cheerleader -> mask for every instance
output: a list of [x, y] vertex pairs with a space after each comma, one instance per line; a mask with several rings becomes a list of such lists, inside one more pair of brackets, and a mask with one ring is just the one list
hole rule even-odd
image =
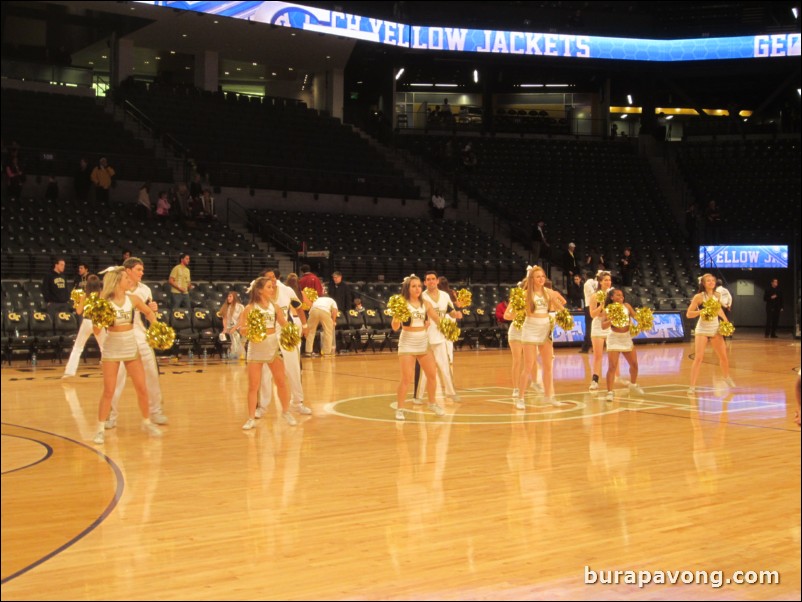
[[229, 354], [231, 358], [235, 359], [239, 357], [242, 349], [241, 340], [241, 336], [237, 328], [239, 320], [244, 308], [240, 301], [239, 293], [233, 291], [228, 292], [225, 303], [222, 306], [219, 313], [223, 326], [222, 333], [228, 336], [230, 340]]
[[634, 311], [631, 305], [625, 301], [624, 292], [620, 289], [609, 289], [606, 299], [606, 304], [609, 308], [610, 303], [617, 303], [622, 305], [627, 316], [627, 326], [617, 326], [612, 323], [610, 318], [604, 309], [602, 313], [602, 326], [611, 330], [607, 338], [608, 368], [606, 379], [607, 388], [606, 401], [610, 402], [614, 400], [613, 386], [618, 369], [620, 353], [624, 355], [629, 365], [630, 376], [629, 391], [641, 395], [645, 393], [642, 388], [637, 385], [638, 371], [638, 363], [637, 356], [630, 331]]
[[[107, 271], [104, 277], [101, 298], [108, 300], [115, 314], [115, 322], [106, 329], [108, 333], [103, 346], [101, 361], [103, 380], [103, 391], [99, 402], [98, 419], [98, 430], [93, 440], [95, 444], [104, 444], [105, 423], [109, 416], [121, 363], [133, 381], [142, 418], [142, 430], [154, 437], [158, 437], [162, 434], [149, 417], [149, 406], [145, 372], [134, 333], [134, 309], [138, 310], [152, 323], [157, 320], [154, 311], [135, 295], [128, 293], [134, 283], [123, 266], [118, 266]], [[100, 328], [95, 325], [93, 329], [96, 337], [100, 334]]]
[[[532, 385], [535, 389], [537, 393], [543, 393], [542, 388], [538, 388], [536, 375], [537, 363], [534, 364], [535, 374], [522, 375], [523, 356], [522, 335], [522, 327], [515, 324], [516, 312], [511, 302], [508, 304], [504, 314], [504, 320], [511, 322], [508, 331], [508, 340], [510, 351], [512, 356], [511, 375], [513, 390], [512, 395], [513, 403], [518, 403], [520, 384], [522, 377], [526, 380], [531, 379]], [[525, 288], [525, 280], [517, 284], [517, 288]], [[527, 273], [532, 270], [529, 266]], [[523, 388], [525, 392], [525, 383]]]
[[260, 342], [251, 341], [248, 346], [247, 356], [249, 384], [248, 389], [248, 407], [249, 417], [242, 429], [247, 431], [256, 427], [257, 400], [262, 380], [263, 367], [266, 362], [275, 383], [282, 408], [282, 416], [289, 425], [296, 426], [297, 422], [289, 410], [290, 395], [285, 374], [285, 368], [279, 348], [279, 338], [277, 334], [277, 326], [287, 325], [287, 319], [277, 303], [278, 297], [275, 281], [267, 277], [259, 277], [251, 284], [249, 304], [241, 314], [238, 329], [248, 336], [248, 315], [255, 310], [259, 312], [266, 325], [266, 337]]
[[[596, 391], [599, 387], [599, 375], [601, 374], [604, 349], [605, 343], [610, 332], [610, 328], [604, 328], [602, 324], [602, 314], [604, 310], [604, 301], [611, 287], [612, 281], [610, 272], [601, 270], [596, 274], [596, 279], [598, 284], [597, 291], [590, 299], [590, 309], [589, 313], [592, 319], [591, 330], [591, 338], [593, 353], [592, 381], [589, 387], [589, 391]], [[601, 296], [601, 301], [597, 295]]]
[[[93, 334], [93, 324], [88, 318], [84, 318], [81, 323], [62, 378], [65, 379], [76, 376], [78, 366], [88, 338]], [[80, 296], [75, 307], [75, 313], [79, 316], [83, 315], [84, 304], [87, 296], [92, 293], [101, 293], [102, 289], [102, 283], [97, 275], [92, 274], [87, 277], [83, 288], [83, 292]], [[98, 345], [102, 353], [103, 342], [107, 333], [103, 329], [96, 338]]]
[[541, 354], [545, 395], [544, 400], [554, 405], [560, 405], [553, 398], [554, 393], [552, 376], [553, 362], [552, 324], [549, 315], [549, 311], [562, 309], [560, 298], [549, 288], [544, 285], [547, 279], [544, 269], [535, 265], [528, 274], [525, 282], [526, 300], [526, 316], [522, 329], [521, 338], [524, 354], [524, 359], [521, 374], [523, 381], [519, 381], [519, 394], [515, 404], [516, 409], [525, 410], [523, 393], [526, 389], [527, 381], [534, 373], [538, 350]]
[[696, 391], [696, 384], [703, 359], [705, 349], [709, 340], [719, 360], [726, 385], [731, 388], [737, 386], [731, 377], [727, 351], [723, 336], [718, 331], [720, 321], [729, 322], [720, 305], [716, 316], [709, 320], [705, 320], [702, 316], [701, 306], [707, 301], [720, 301], [720, 294], [716, 292], [716, 278], [711, 274], [707, 273], [700, 278], [698, 292], [693, 298], [686, 313], [688, 319], [698, 318], [695, 330], [695, 354], [691, 372], [691, 378], [688, 393], [693, 395]]
[[396, 420], [401, 421], [405, 420], [404, 403], [408, 388], [414, 382], [414, 368], [417, 361], [426, 377], [426, 387], [430, 409], [438, 416], [444, 416], [445, 410], [436, 403], [436, 384], [437, 370], [435, 360], [430, 348], [426, 322], [429, 317], [435, 324], [439, 324], [439, 316], [431, 304], [422, 298], [422, 282], [417, 276], [411, 275], [404, 279], [401, 290], [401, 296], [405, 299], [411, 317], [403, 323], [394, 317], [391, 324], [393, 331], [401, 330], [398, 347], [401, 375], [401, 379], [397, 389], [397, 399]]

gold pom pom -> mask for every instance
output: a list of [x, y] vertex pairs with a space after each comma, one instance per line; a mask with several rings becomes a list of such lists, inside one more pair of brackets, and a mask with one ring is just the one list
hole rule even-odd
[[70, 297], [74, 307], [77, 308], [80, 303], [82, 298], [83, 298], [84, 292], [81, 288], [71, 290]]
[[717, 318], [719, 312], [721, 308], [721, 304], [718, 300], [714, 298], [710, 298], [703, 303], [701, 307], [701, 316], [703, 320], [707, 321], [711, 321]]
[[514, 327], [520, 330], [524, 323], [526, 316], [525, 312], [521, 311], [516, 312], [513, 322]]
[[267, 336], [267, 328], [266, 321], [261, 312], [257, 309], [252, 309], [247, 317], [246, 323], [248, 340], [252, 342], [257, 343], [264, 341]]
[[602, 290], [598, 290], [594, 293], [594, 297], [596, 301], [600, 305], [604, 303], [606, 296], [606, 292]]
[[609, 319], [610, 319], [612, 325], [618, 328], [626, 327], [630, 322], [625, 306], [620, 303], [612, 303], [607, 306], [605, 310]]
[[316, 290], [310, 287], [306, 287], [301, 291], [308, 301], [308, 303], [305, 302], [302, 306], [305, 311], [309, 311], [312, 305], [318, 298], [318, 294]]
[[387, 303], [387, 310], [392, 317], [402, 323], [408, 321], [411, 317], [406, 299], [401, 294], [397, 294], [390, 297]]
[[566, 331], [570, 331], [574, 326], [574, 322], [573, 317], [568, 310], [564, 308], [556, 313], [556, 322], [562, 329]]
[[646, 332], [652, 330], [654, 326], [654, 318], [652, 309], [647, 307], [640, 307], [635, 312], [635, 319], [637, 322], [637, 326], [638, 332]]
[[289, 322], [281, 328], [279, 341], [281, 348], [287, 351], [293, 351], [301, 343], [301, 331], [295, 323]]
[[515, 287], [510, 289], [509, 303], [513, 308], [516, 312], [525, 311], [526, 293], [524, 289], [519, 287]]
[[92, 322], [94, 327], [103, 328], [107, 328], [113, 325], [116, 317], [116, 313], [107, 299], [101, 297], [96, 293], [92, 293], [86, 301], [84, 309], [84, 316]]
[[457, 304], [462, 308], [471, 306], [472, 302], [472, 294], [470, 290], [465, 288], [463, 288], [456, 292], [457, 300]]
[[167, 350], [173, 347], [176, 336], [175, 330], [162, 322], [156, 322], [152, 323], [146, 332], [146, 341], [150, 347], [159, 350]]
[[458, 326], [456, 321], [448, 317], [443, 317], [440, 321], [438, 327], [439, 331], [443, 334], [446, 339], [453, 342], [458, 340], [461, 333], [461, 329]]
[[733, 336], [731, 335], [735, 332], [735, 328], [732, 322], [726, 321], [721, 321], [718, 328], [718, 333], [725, 337]]
[[632, 323], [631, 322], [629, 332], [631, 337], [636, 337], [641, 332], [640, 325]]

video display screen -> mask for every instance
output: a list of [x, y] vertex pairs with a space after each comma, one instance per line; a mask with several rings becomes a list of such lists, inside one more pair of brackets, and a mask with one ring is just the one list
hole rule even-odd
[[705, 245], [699, 247], [699, 263], [702, 268], [730, 269], [735, 268], [741, 269], [748, 268], [788, 268], [788, 245]]

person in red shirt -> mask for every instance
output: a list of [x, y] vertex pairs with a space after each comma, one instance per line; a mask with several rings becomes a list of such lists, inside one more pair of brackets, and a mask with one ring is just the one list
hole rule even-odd
[[322, 284], [319, 278], [311, 272], [311, 269], [308, 263], [300, 266], [301, 275], [298, 284], [302, 292], [304, 288], [311, 288], [317, 292], [318, 296], [323, 296], [324, 293]]
[[496, 321], [498, 325], [503, 326], [508, 325], [510, 322], [503, 317], [505, 313], [508, 305], [508, 300], [503, 300], [495, 307], [495, 315]]

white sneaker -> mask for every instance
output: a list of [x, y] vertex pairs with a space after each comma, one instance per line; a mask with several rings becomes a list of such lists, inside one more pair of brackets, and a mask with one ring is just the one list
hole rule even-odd
[[445, 412], [443, 408], [439, 405], [435, 403], [430, 403], [429, 405], [429, 409], [430, 409], [438, 416], [444, 416]]
[[459, 394], [456, 393], [451, 396], [452, 403], [453, 402], [457, 403], [461, 402], [461, 400]]
[[151, 422], [158, 425], [164, 425], [168, 424], [168, 419], [163, 413], [159, 412], [160, 413], [153, 413], [150, 417]]
[[411, 402], [415, 405], [423, 405], [423, 403], [422, 399], [417, 398], [413, 398]]
[[544, 389], [542, 385], [538, 383], [533, 381], [530, 385], [531, 388], [538, 394], [542, 394], [544, 393]]
[[630, 394], [644, 395], [645, 393], [643, 389], [638, 385], [634, 383], [630, 383], [628, 386]]
[[517, 399], [519, 396], [519, 389], [515, 388], [512, 392], [512, 397], [513, 399]]
[[261, 419], [266, 413], [266, 408], [258, 407], [255, 411], [255, 418], [257, 419]]
[[730, 388], [736, 388], [736, 384], [732, 377], [727, 377], [724, 379], [724, 383]]
[[104, 431], [99, 431], [95, 436], [93, 439], [93, 443], [97, 445], [101, 445], [104, 444]]
[[242, 427], [242, 430], [250, 430], [256, 427], [256, 423], [255, 419], [252, 419], [250, 417]]
[[614, 393], [613, 391], [609, 391], [606, 393], [605, 400], [607, 402], [613, 402], [614, 400]]
[[592, 381], [589, 387], [589, 391], [595, 391], [599, 389], [599, 385], [598, 381]]
[[142, 431], [149, 435], [153, 437], [162, 437], [162, 432], [155, 424], [151, 423], [145, 423], [143, 422], [141, 426]]
[[395, 413], [395, 419], [398, 421], [404, 421], [406, 420], [404, 412], [402, 409], [397, 409]]
[[305, 415], [312, 415], [313, 411], [302, 403], [295, 403], [291, 405], [291, 408], [296, 411], [300, 414]]
[[116, 418], [109, 418], [104, 422], [105, 429], [112, 429], [116, 427]]
[[515, 401], [515, 408], [518, 410], [524, 410], [526, 409], [525, 400], [521, 398], [516, 398]]
[[288, 411], [282, 413], [282, 416], [287, 423], [287, 424], [291, 426], [295, 426], [298, 424], [297, 421], [293, 415]]

